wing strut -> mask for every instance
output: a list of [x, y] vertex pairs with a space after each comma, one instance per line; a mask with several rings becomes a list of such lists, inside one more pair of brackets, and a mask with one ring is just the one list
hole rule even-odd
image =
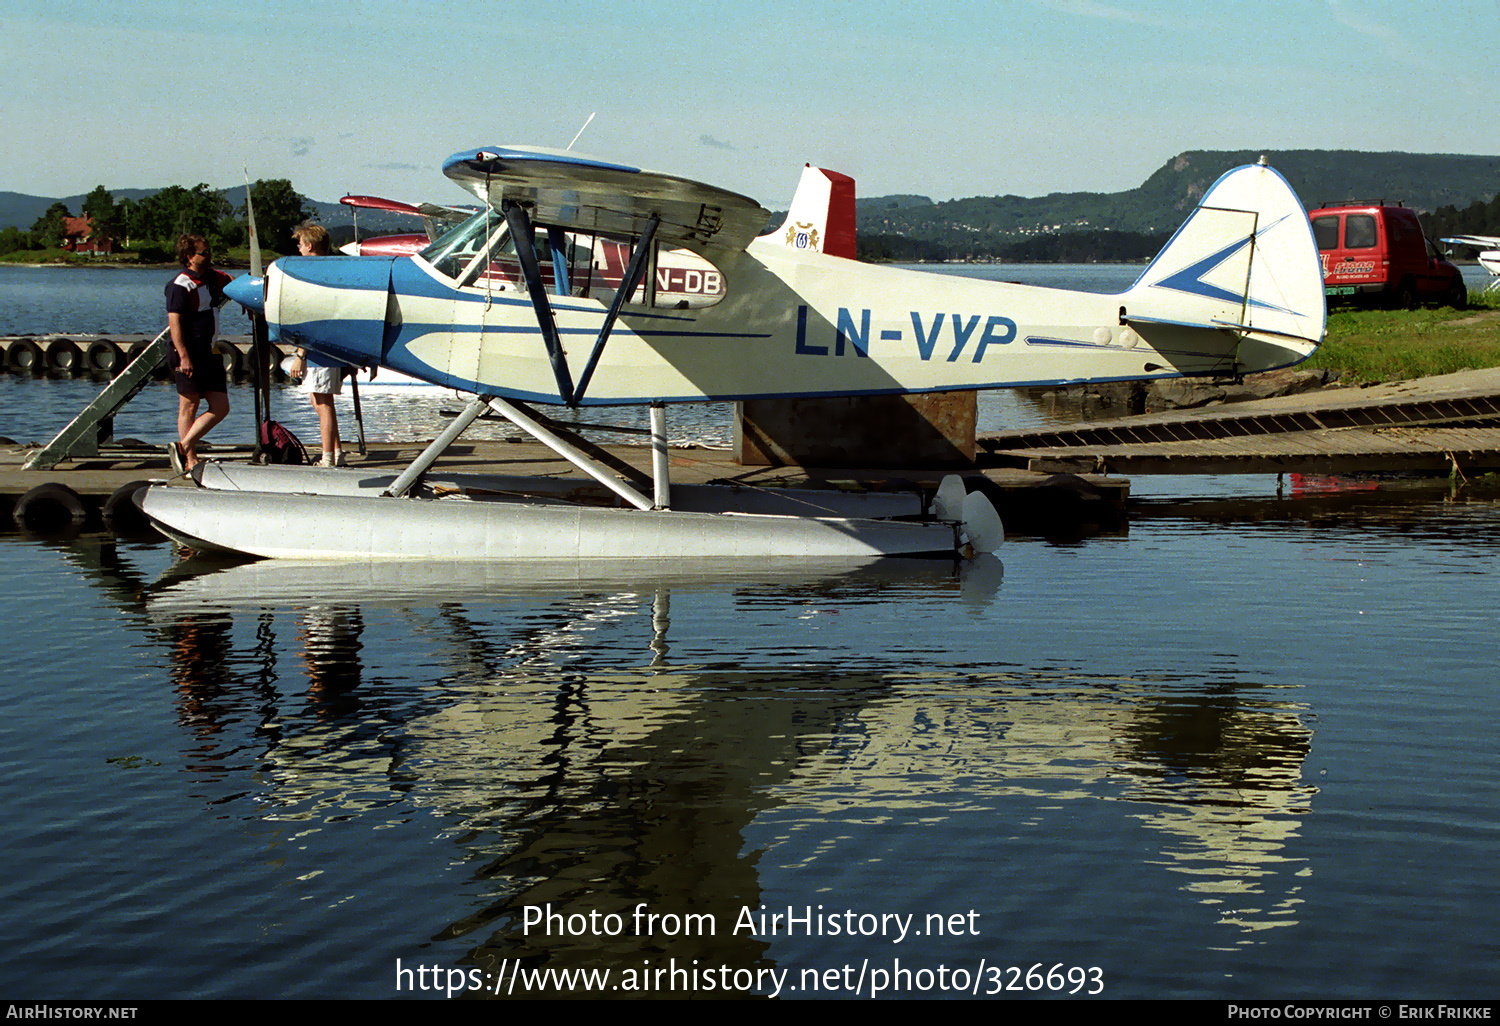
[[547, 230], [552, 257], [557, 296], [571, 297], [571, 286], [568, 273], [566, 234], [559, 228], [550, 226]]
[[573, 399], [569, 401], [569, 405], [576, 405], [582, 398], [600, 357], [605, 344], [623, 305], [639, 286], [645, 272], [657, 229], [661, 221], [660, 214], [652, 214], [634, 250], [623, 281], [600, 328], [599, 334], [582, 373]]
[[539, 261], [534, 248], [532, 223], [524, 208], [518, 203], [505, 201], [504, 211], [546, 348], [561, 398], [566, 405], [575, 406], [576, 402], [571, 376], [561, 343], [552, 308], [542, 280]]

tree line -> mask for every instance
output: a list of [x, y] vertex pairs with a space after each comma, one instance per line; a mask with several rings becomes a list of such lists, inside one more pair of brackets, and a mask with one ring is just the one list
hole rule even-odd
[[[0, 255], [23, 250], [53, 250], [64, 246], [67, 219], [77, 216], [91, 218], [93, 239], [98, 242], [108, 239], [145, 261], [174, 261], [176, 240], [181, 234], [202, 234], [218, 253], [249, 245], [244, 204], [237, 206], [229, 198], [235, 190], [215, 190], [201, 182], [191, 188], [174, 184], [138, 201], [128, 198], [117, 202], [101, 184], [86, 196], [76, 216], [62, 201], [54, 202], [27, 232], [13, 226], [0, 230]], [[257, 180], [249, 188], [262, 247], [280, 255], [297, 251], [290, 231], [314, 214], [305, 197], [297, 193], [287, 179]]]
[[[930, 262], [956, 260], [1018, 262], [1131, 262], [1150, 259], [1164, 246], [1170, 235], [1138, 232], [1085, 230], [1059, 233], [1038, 233], [1018, 242], [979, 232], [956, 233], [935, 239], [896, 234], [862, 233], [858, 239], [858, 255], [861, 260], [881, 262]], [[1433, 239], [1462, 234], [1500, 236], [1500, 192], [1489, 201], [1475, 200], [1467, 206], [1445, 205], [1422, 215], [1423, 231]]]
[[1472, 234], [1500, 236], [1500, 192], [1491, 201], [1476, 200], [1461, 210], [1453, 205], [1442, 206], [1423, 217], [1423, 226], [1428, 236], [1434, 239], [1459, 234]]
[[857, 240], [858, 259], [875, 262], [940, 262], [952, 260], [1017, 263], [1126, 263], [1151, 259], [1165, 244], [1169, 235], [1139, 232], [1086, 230], [1063, 233], [1040, 233], [1021, 240], [1003, 240], [990, 237], [972, 237], [956, 243], [889, 234], [860, 235]]

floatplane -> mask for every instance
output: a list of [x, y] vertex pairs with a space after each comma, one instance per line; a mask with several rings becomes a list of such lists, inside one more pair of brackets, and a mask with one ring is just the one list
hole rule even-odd
[[1496, 279], [1500, 279], [1500, 236], [1492, 236], [1467, 234], [1443, 238], [1439, 241], [1446, 245], [1471, 247], [1478, 250], [1477, 261], [1483, 269]]
[[[1117, 295], [1079, 293], [863, 264], [831, 252], [852, 253], [853, 181], [832, 171], [806, 167], [783, 229], [761, 236], [771, 215], [754, 200], [714, 186], [566, 151], [495, 146], [460, 152], [446, 160], [443, 171], [485, 205], [412, 256], [280, 258], [263, 277], [240, 277], [228, 289], [232, 298], [265, 316], [272, 336], [358, 366], [374, 363], [475, 397], [446, 430], [399, 475], [205, 463], [198, 489], [154, 486], [137, 495], [143, 510], [164, 531], [192, 545], [268, 557], [473, 560], [871, 557], [994, 550], [1004, 533], [991, 503], [954, 476], [930, 495], [893, 509], [888, 500], [818, 492], [670, 486], [665, 438], [666, 404], [782, 397], [845, 397], [1206, 375], [1230, 376], [1288, 366], [1310, 356], [1324, 335], [1325, 311], [1318, 253], [1304, 209], [1284, 179], [1263, 161], [1220, 177], [1133, 287]], [[425, 479], [438, 456], [474, 419], [496, 411], [553, 448], [614, 493], [615, 507], [579, 505], [555, 489], [515, 501], [516, 480], [451, 474], [439, 489]], [[653, 447], [652, 484], [636, 488], [556, 433], [528, 405], [649, 405]], [[630, 255], [620, 273], [605, 273], [599, 251], [615, 245]]]
[[[342, 254], [354, 256], [403, 256], [418, 252], [454, 223], [464, 220], [476, 211], [472, 209], [427, 203], [415, 204], [374, 196], [349, 194], [341, 197], [339, 203], [350, 208], [354, 233], [354, 238], [339, 249]], [[357, 214], [362, 209], [398, 214], [421, 219], [424, 228], [423, 232], [408, 232], [370, 237], [360, 240]]]

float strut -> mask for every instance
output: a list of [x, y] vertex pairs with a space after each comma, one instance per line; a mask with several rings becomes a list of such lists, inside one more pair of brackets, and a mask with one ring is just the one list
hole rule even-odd
[[670, 473], [665, 420], [665, 405], [660, 402], [652, 402], [650, 406], [650, 422], [655, 509], [661, 510], [670, 509]]
[[652, 501], [590, 458], [580, 450], [529, 417], [518, 408], [498, 397], [489, 397], [487, 401], [490, 408], [530, 434], [638, 509], [649, 510], [653, 508]]
[[471, 401], [445, 430], [403, 471], [383, 494], [389, 496], [405, 496], [420, 476], [427, 471], [441, 454], [487, 407], [488, 397], [480, 396]]

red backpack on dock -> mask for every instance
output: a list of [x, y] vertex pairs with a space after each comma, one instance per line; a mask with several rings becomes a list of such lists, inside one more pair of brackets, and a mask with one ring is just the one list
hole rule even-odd
[[297, 437], [287, 428], [278, 422], [270, 420], [261, 421], [259, 439], [266, 464], [307, 465], [310, 463], [306, 449]]

